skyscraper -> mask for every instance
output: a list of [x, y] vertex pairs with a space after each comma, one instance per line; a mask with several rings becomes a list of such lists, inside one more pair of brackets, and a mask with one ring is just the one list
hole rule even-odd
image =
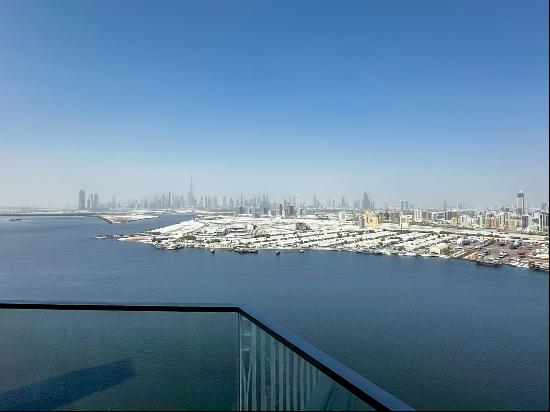
[[516, 204], [516, 213], [520, 215], [523, 215], [525, 212], [525, 205], [524, 192], [521, 191], [517, 193]]
[[81, 189], [79, 192], [79, 204], [78, 208], [79, 210], [83, 210], [86, 209], [86, 205], [85, 190]]
[[367, 210], [371, 208], [371, 205], [370, 200], [367, 193], [365, 193], [367, 192], [363, 193], [362, 208], [363, 210]]
[[192, 209], [194, 210], [195, 203], [193, 191], [193, 183], [192, 176], [191, 174], [190, 183], [190, 189], [188, 195], [188, 202]]

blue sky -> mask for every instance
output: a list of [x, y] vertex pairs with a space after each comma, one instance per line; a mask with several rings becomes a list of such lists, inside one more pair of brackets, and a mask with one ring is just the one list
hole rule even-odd
[[107, 197], [127, 198], [165, 192], [186, 193], [191, 172], [198, 192], [230, 196], [270, 194], [272, 198], [298, 194], [309, 202], [312, 196], [357, 199], [364, 190], [380, 204], [408, 199], [417, 205], [434, 206], [460, 200], [473, 206], [513, 203], [515, 191], [525, 190], [527, 204], [548, 200], [548, 1], [540, 1], [252, 1], [51, 1], [1, 0], [0, 5], [0, 205], [73, 206], [80, 187]]

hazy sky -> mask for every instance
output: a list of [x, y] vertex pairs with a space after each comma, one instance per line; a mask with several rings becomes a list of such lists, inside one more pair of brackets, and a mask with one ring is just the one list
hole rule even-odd
[[450, 203], [462, 200], [468, 205], [511, 204], [518, 189], [526, 192], [526, 202], [533, 204], [548, 200], [548, 4], [547, 0], [487, 1], [250, 1], [59, 1], [0, 0], [0, 205], [76, 206], [78, 189], [100, 193], [100, 199], [138, 197], [166, 192], [186, 193], [192, 172], [197, 193], [253, 196], [268, 192], [272, 199], [296, 193], [309, 202], [312, 196], [355, 199], [365, 190], [379, 204], [407, 199], [419, 206], [441, 205], [444, 198]]

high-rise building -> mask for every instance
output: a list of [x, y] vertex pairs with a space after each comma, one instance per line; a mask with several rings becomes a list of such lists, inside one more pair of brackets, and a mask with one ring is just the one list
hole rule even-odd
[[541, 212], [539, 218], [539, 229], [541, 232], [548, 233], [549, 229], [549, 216], [548, 212]]
[[529, 227], [529, 222], [530, 224], [531, 217], [527, 215], [523, 215], [522, 217], [521, 215], [521, 228], [525, 229]]
[[400, 203], [400, 209], [403, 210], [408, 210], [409, 208], [409, 202], [406, 200], [401, 200]]
[[193, 191], [193, 183], [192, 176], [191, 174], [190, 181], [190, 189], [188, 193], [188, 203], [190, 207], [194, 210], [195, 205], [195, 201]]
[[363, 192], [363, 203], [361, 206], [361, 207], [363, 210], [367, 210], [372, 209], [372, 203], [370, 199], [369, 200], [369, 196], [366, 191], [364, 194]]
[[362, 208], [363, 210], [367, 210], [371, 208], [371, 203], [367, 193], [363, 193]]
[[79, 210], [83, 210], [86, 209], [86, 205], [85, 190], [81, 189], [79, 192], [79, 204], [78, 208]]
[[524, 192], [521, 191], [517, 193], [516, 206], [516, 213], [520, 215], [523, 215], [525, 212], [525, 205]]

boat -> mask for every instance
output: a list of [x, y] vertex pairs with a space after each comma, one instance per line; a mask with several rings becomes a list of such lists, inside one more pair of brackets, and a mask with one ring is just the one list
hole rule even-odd
[[304, 253], [304, 251], [305, 250], [301, 249], [300, 248], [299, 253]]
[[503, 263], [500, 259], [489, 259], [487, 260], [476, 260], [476, 263], [479, 265], [495, 267], [500, 267], [504, 264]]
[[419, 255], [416, 253], [412, 252], [408, 251], [410, 252], [406, 252], [402, 255], [407, 256], [416, 257]]
[[542, 263], [534, 262], [530, 262], [529, 267], [534, 270], [541, 271], [548, 271], [549, 268], [543, 264]]
[[215, 253], [215, 249], [211, 248], [210, 251], [212, 254]]
[[235, 247], [233, 250], [237, 252], [242, 254], [247, 253], [258, 253], [258, 251], [256, 248], [246, 247]]
[[21, 218], [13, 218], [9, 219], [9, 221], [20, 221], [23, 219]]
[[282, 253], [280, 252], [282, 251], [278, 250], [274, 253], [278, 256]]

